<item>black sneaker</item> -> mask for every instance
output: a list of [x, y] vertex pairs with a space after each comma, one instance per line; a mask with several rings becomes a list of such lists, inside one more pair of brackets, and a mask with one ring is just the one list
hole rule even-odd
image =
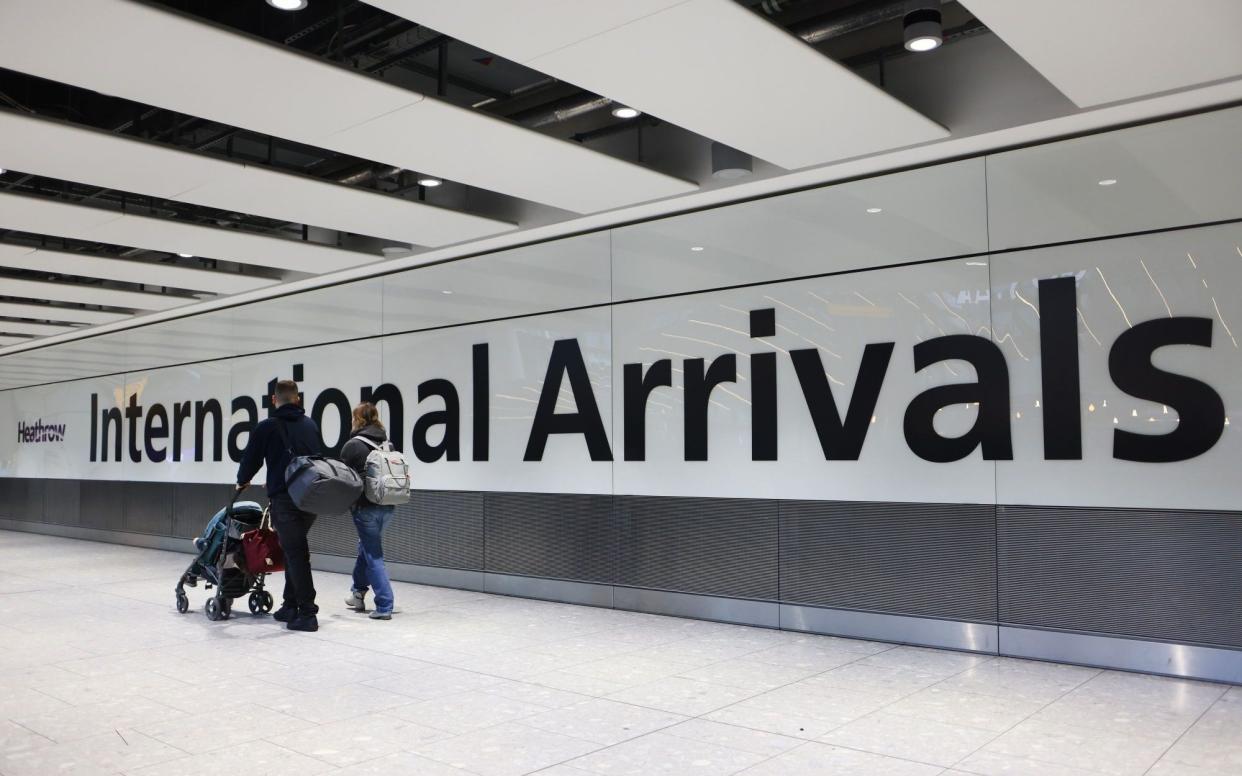
[[296, 618], [296, 607], [283, 605], [273, 613], [273, 619], [279, 622], [289, 623]]
[[316, 615], [306, 615], [296, 617], [288, 622], [287, 629], [296, 631], [313, 632], [318, 631], [318, 624]]

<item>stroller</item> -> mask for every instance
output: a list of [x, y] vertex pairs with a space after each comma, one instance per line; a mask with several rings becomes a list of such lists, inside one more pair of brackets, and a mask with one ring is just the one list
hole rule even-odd
[[274, 606], [273, 596], [264, 587], [266, 571], [254, 573], [248, 568], [243, 550], [243, 535], [261, 527], [266, 521], [266, 510], [256, 502], [249, 501], [237, 502], [240, 491], [236, 491], [228, 506], [217, 512], [207, 524], [202, 536], [193, 540], [198, 553], [181, 577], [175, 589], [177, 611], [184, 614], [190, 608], [185, 586], [196, 587], [199, 579], [205, 580], [205, 589], [215, 589], [215, 594], [205, 602], [204, 609], [207, 616], [212, 622], [230, 618], [233, 600], [249, 593], [247, 606], [252, 614], [268, 613]]

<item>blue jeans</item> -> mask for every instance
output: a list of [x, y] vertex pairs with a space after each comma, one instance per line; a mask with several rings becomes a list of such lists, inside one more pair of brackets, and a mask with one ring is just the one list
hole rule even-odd
[[362, 594], [370, 587], [374, 588], [375, 610], [382, 612], [392, 612], [394, 595], [384, 561], [382, 542], [382, 532], [394, 512], [395, 507], [368, 504], [364, 506], [354, 506], [351, 511], [359, 538], [358, 554], [353, 573], [353, 590]]

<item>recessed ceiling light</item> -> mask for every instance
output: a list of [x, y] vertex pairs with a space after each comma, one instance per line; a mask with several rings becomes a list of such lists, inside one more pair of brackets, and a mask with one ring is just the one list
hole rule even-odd
[[1118, 180], [1109, 178], [1107, 179], [1102, 179], [1098, 181], [1098, 185], [1103, 186], [1110, 186], [1116, 184]]
[[911, 52], [926, 52], [938, 48], [943, 42], [942, 20], [939, 0], [929, 0], [919, 4], [924, 7], [918, 7], [908, 12], [904, 18], [904, 47]]
[[700, 252], [704, 250], [704, 246], [692, 246], [689, 250], [696, 252]]
[[866, 209], [866, 213], [873, 214], [881, 213], [883, 209], [879, 207], [871, 207]]
[[267, 0], [267, 3], [274, 8], [284, 11], [298, 11], [306, 8], [308, 4], [308, 0]]
[[398, 258], [407, 257], [413, 254], [413, 251], [410, 247], [397, 245], [385, 246], [381, 248], [381, 253], [387, 257], [392, 258]]
[[613, 108], [611, 112], [614, 117], [622, 119], [630, 119], [638, 117], [641, 113], [640, 111], [634, 108], [625, 106], [618, 106]]
[[176, 254], [180, 257], [185, 258], [192, 258], [194, 254], [188, 253], [179, 252]]
[[6, 173], [7, 171], [5, 168], [1, 167], [0, 168], [0, 175], [2, 175]]
[[731, 180], [750, 175], [753, 170], [753, 160], [751, 156], [718, 142], [712, 142], [711, 149], [712, 176], [717, 179], [726, 180]]
[[442, 290], [441, 294], [449, 295], [453, 294], [453, 291], [449, 290]]
[[431, 176], [420, 176], [417, 180], [418, 185], [429, 188], [441, 186], [444, 180]]

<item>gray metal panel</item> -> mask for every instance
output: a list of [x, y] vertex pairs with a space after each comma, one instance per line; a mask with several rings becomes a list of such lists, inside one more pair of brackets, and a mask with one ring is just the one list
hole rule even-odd
[[484, 497], [482, 492], [433, 491], [413, 491], [410, 503], [398, 506], [384, 536], [386, 556], [391, 560], [425, 566], [480, 570], [484, 568]]
[[309, 545], [312, 552], [353, 558], [357, 556], [358, 537], [351, 513], [343, 513], [317, 516], [308, 534]]
[[559, 579], [549, 579], [489, 573], [484, 573], [484, 591], [492, 593], [603, 607], [611, 607], [613, 603], [613, 590], [612, 586]]
[[45, 516], [44, 506], [45, 480], [22, 478], [0, 478], [0, 517], [16, 520], [39, 522], [43, 521]]
[[999, 509], [1000, 620], [1007, 624], [1118, 635], [1147, 639], [1242, 647], [1242, 514], [1191, 511], [1005, 506]]
[[485, 536], [486, 570], [492, 572], [606, 583], [610, 583], [615, 579], [617, 540], [611, 496], [568, 494], [516, 493], [485, 493], [486, 532]]
[[782, 604], [780, 615], [780, 627], [784, 629], [865, 639], [978, 652], [997, 653], [999, 640], [997, 625], [989, 623], [978, 623], [877, 613]]
[[[485, 590], [484, 572], [479, 571], [429, 567], [390, 561], [385, 561], [392, 580], [411, 583], [476, 591]], [[312, 553], [312, 569], [348, 574], [353, 572], [354, 559], [338, 556]]]
[[85, 527], [116, 531], [124, 531], [124, 511], [125, 507], [124, 488], [125, 483], [118, 481], [96, 480], [82, 480], [80, 498], [80, 524]]
[[772, 628], [780, 628], [779, 606], [776, 602], [760, 601], [624, 587], [614, 587], [613, 599], [615, 608], [649, 613], [678, 616]]
[[996, 620], [995, 512], [993, 505], [908, 503], [781, 501], [780, 506], [780, 597], [783, 602], [851, 609], [987, 622]]
[[10, 530], [128, 546], [141, 547], [184, 553], [190, 553], [192, 549], [191, 545], [182, 539], [111, 530], [37, 522], [28, 522], [8, 520], [0, 518], [0, 530]]
[[770, 500], [618, 496], [616, 502], [620, 535], [618, 583], [635, 587], [742, 598], [776, 600], [778, 593], [777, 502]]
[[1202, 679], [1242, 684], [1242, 650], [1226, 649], [1104, 636], [1001, 626], [999, 630], [1001, 654], [1012, 656], [1124, 669], [1164, 675]]
[[44, 521], [52, 524], [69, 525], [80, 525], [81, 491], [81, 483], [77, 480], [55, 480], [46, 482], [44, 489]]
[[171, 483], [143, 482], [125, 482], [124, 487], [124, 505], [123, 530], [132, 532], [165, 536], [172, 535], [174, 487]]
[[[172, 532], [173, 536], [188, 538], [200, 536], [208, 521], [222, 508], [226, 506], [231, 495], [231, 487], [225, 484], [179, 483], [174, 485]], [[252, 488], [241, 496], [241, 500], [253, 500], [263, 503], [262, 488]]]

